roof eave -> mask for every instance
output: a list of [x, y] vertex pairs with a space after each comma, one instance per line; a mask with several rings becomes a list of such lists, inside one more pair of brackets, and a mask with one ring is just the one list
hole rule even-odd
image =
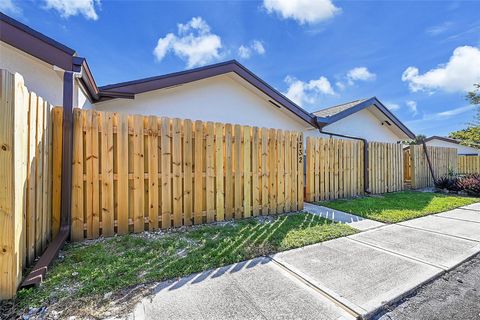
[[4, 14], [0, 12], [0, 40], [45, 62], [51, 65], [57, 66], [65, 70], [72, 71], [72, 58], [76, 54], [74, 50], [40, 33]]
[[350, 115], [360, 111], [372, 105], [374, 105], [405, 134], [408, 138], [413, 139], [415, 138], [415, 134], [411, 131], [392, 113], [375, 97], [373, 97], [363, 101], [356, 105], [348, 109], [338, 113], [330, 117], [317, 117], [317, 121], [321, 123], [323, 127], [338, 121]]
[[225, 62], [180, 72], [168, 74], [163, 76], [153, 77], [132, 81], [104, 86], [99, 88], [102, 101], [118, 98], [111, 94], [112, 92], [129, 94], [134, 95], [150, 91], [162, 89], [204, 79], [232, 72], [236, 74], [265, 94], [270, 97], [283, 107], [312, 126], [316, 126], [315, 116], [301, 108], [242, 65], [235, 60], [231, 60]]

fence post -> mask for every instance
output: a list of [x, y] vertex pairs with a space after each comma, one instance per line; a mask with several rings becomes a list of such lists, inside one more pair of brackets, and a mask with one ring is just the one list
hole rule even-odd
[[23, 84], [23, 78], [18, 73], [14, 75], [5, 70], [0, 70], [0, 80], [1, 84], [0, 93], [0, 142], [0, 236], [0, 300], [14, 297], [18, 286], [21, 280], [24, 254], [24, 211], [26, 204], [26, 185], [27, 141], [28, 115], [27, 108], [21, 108], [28, 103], [28, 93]]
[[73, 128], [73, 90], [74, 86], [73, 79], [74, 79], [72, 71], [65, 71], [64, 76], [63, 105], [63, 113], [62, 134], [63, 138], [62, 145], [62, 165], [61, 188], [61, 227], [69, 227], [71, 218], [72, 181], [72, 160]]

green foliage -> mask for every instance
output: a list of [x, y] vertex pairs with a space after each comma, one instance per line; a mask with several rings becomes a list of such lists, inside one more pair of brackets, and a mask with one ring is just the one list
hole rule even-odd
[[473, 198], [424, 192], [404, 191], [405, 192], [388, 193], [382, 196], [375, 196], [360, 198], [352, 200], [338, 200], [322, 203], [322, 205], [335, 209], [351, 213], [367, 218], [384, 222], [395, 223], [423, 216], [448, 210], [480, 201], [478, 198]]
[[[465, 129], [457, 131], [450, 133], [450, 138], [461, 140], [461, 144], [468, 146], [478, 147], [479, 144], [480, 146], [480, 124], [477, 123], [476, 125], [470, 125]], [[476, 119], [480, 119], [480, 110], [477, 114]]]
[[119, 236], [98, 241], [75, 243], [66, 246], [63, 260], [58, 260], [48, 272], [46, 280], [39, 289], [19, 290], [16, 303], [21, 307], [38, 306], [50, 300], [59, 300], [67, 304], [80, 299], [84, 301], [94, 301], [106, 293], [129, 287], [138, 284], [171, 279], [238, 262], [255, 257], [353, 234], [356, 230], [346, 225], [337, 223], [311, 214], [302, 213], [273, 217], [269, 216], [242, 220], [223, 224], [195, 227], [185, 230], [174, 231], [163, 234], [159, 233]]
[[414, 145], [421, 144], [426, 138], [426, 136], [422, 134], [420, 134], [416, 136], [415, 139], [406, 141], [404, 141], [405, 144]]
[[[479, 106], [473, 121], [469, 123], [466, 129], [461, 130], [450, 133], [449, 137], [460, 140], [463, 145], [477, 147], [480, 143], [480, 106]], [[474, 90], [467, 94], [467, 99], [471, 104], [476, 105], [480, 105], [480, 84], [474, 84]]]
[[474, 84], [474, 90], [470, 92], [467, 93], [467, 98], [470, 102], [472, 104], [476, 105], [480, 105], [480, 83], [476, 83], [478, 84]]

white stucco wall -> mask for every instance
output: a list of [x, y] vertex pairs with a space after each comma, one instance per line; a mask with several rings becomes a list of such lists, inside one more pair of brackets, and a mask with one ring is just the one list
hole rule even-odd
[[132, 114], [153, 115], [205, 121], [214, 121], [227, 123], [302, 131], [310, 125], [300, 119], [287, 110], [281, 110], [228, 76], [223, 75], [171, 88], [152, 91], [136, 95], [135, 99], [116, 99], [94, 104], [96, 110], [123, 112]]
[[[394, 143], [403, 140], [402, 138], [398, 136], [387, 126], [381, 124], [382, 120], [379, 119], [367, 108], [346, 117], [332, 124], [325, 126], [323, 130], [329, 132], [367, 139], [369, 141]], [[310, 131], [305, 132], [304, 136], [323, 136], [328, 137], [328, 135], [321, 135], [318, 131]]]
[[434, 140], [427, 141], [426, 144], [428, 146], [444, 147], [453, 148], [457, 149], [457, 153], [460, 154], [475, 154], [480, 155], [480, 150], [471, 147], [460, 145], [458, 144], [445, 141], [436, 139], [432, 139]]
[[34, 92], [45, 99], [51, 104], [55, 106], [61, 106], [63, 103], [63, 72], [54, 71], [52, 66], [9, 45], [0, 41], [0, 68], [8, 70], [13, 73], [17, 72], [23, 76], [25, 84], [29, 90]]
[[80, 108], [83, 109], [89, 109], [93, 108], [93, 107], [89, 100], [85, 91], [85, 89], [77, 78], [75, 80], [73, 103], [74, 107]]

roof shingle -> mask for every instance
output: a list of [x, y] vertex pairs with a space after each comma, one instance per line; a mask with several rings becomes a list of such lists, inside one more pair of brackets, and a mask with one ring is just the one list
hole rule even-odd
[[330, 107], [313, 112], [313, 114], [319, 117], [330, 117], [344, 111], [349, 109], [369, 99], [360, 99], [358, 100], [357, 100], [338, 105]]

